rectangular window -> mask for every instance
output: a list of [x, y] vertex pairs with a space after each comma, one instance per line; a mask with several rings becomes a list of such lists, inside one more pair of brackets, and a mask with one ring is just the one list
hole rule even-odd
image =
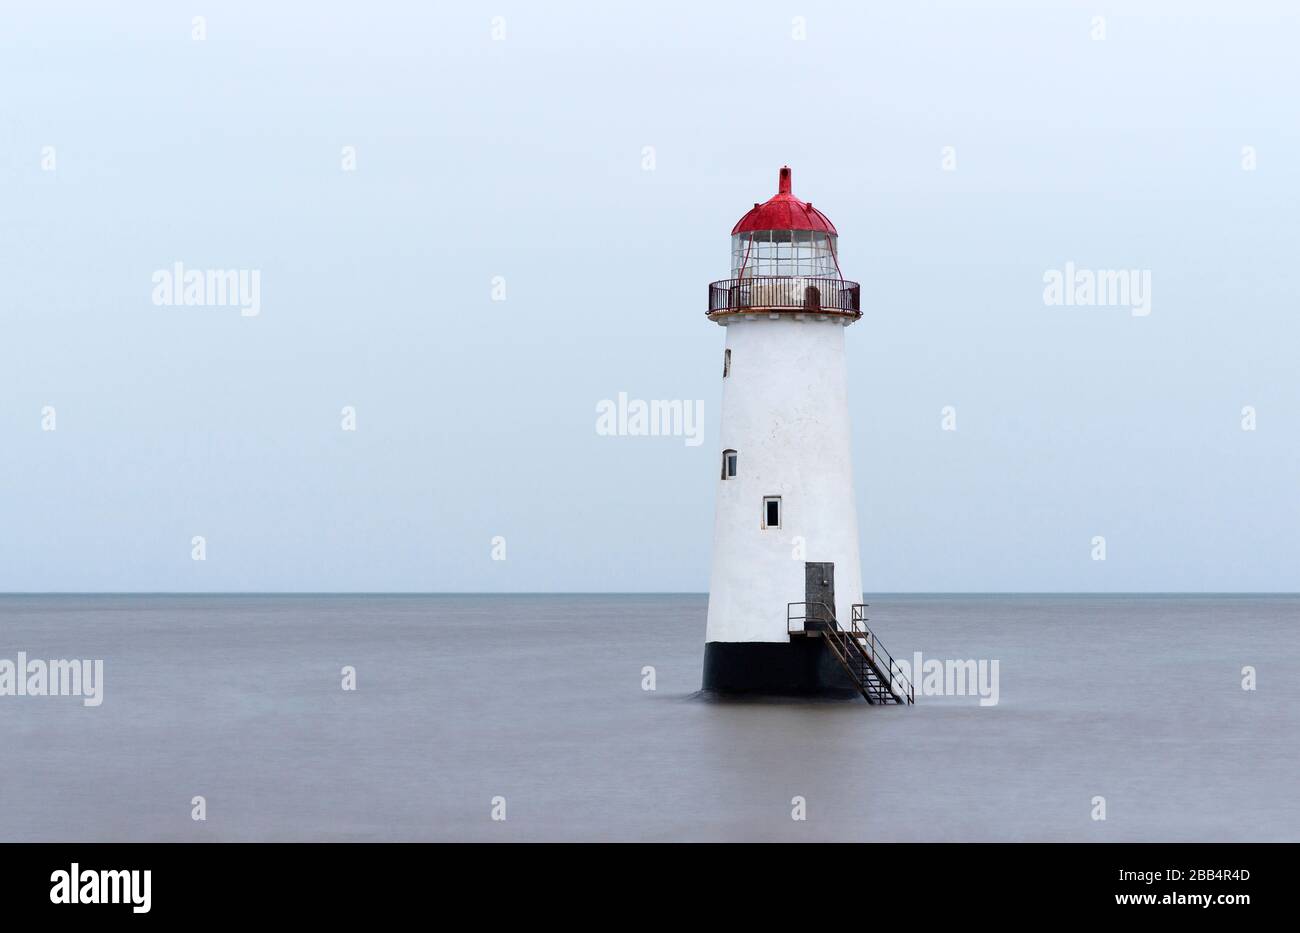
[[765, 497], [763, 501], [763, 528], [777, 528], [781, 527], [781, 497], [777, 496], [775, 497]]
[[727, 348], [724, 352], [724, 365], [723, 378], [728, 378], [729, 374], [731, 362], [731, 349]]
[[721, 475], [723, 480], [733, 478], [737, 475], [738, 457], [736, 450], [727, 449], [723, 453], [722, 471]]

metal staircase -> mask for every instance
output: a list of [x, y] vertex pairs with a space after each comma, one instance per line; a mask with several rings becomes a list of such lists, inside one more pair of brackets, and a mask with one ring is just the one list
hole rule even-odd
[[854, 604], [851, 608], [851, 618], [847, 628], [841, 626], [835, 618], [834, 609], [823, 602], [794, 602], [787, 606], [787, 629], [790, 636], [818, 637], [822, 639], [863, 696], [870, 704], [914, 704], [914, 687], [866, 624], [866, 604]]

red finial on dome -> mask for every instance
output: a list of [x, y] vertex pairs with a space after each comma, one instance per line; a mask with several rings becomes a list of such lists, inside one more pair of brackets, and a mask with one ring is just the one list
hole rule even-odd
[[779, 170], [778, 193], [763, 204], [757, 204], [733, 228], [732, 235], [761, 230], [811, 230], [837, 236], [836, 228], [825, 215], [792, 194], [792, 171], [789, 166], [784, 166]]

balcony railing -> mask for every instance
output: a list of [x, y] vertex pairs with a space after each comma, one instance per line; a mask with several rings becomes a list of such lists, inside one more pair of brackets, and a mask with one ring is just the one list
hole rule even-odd
[[762, 276], [757, 277], [716, 281], [709, 285], [709, 316], [762, 311], [799, 312], [860, 317], [860, 287], [858, 283], [835, 278], [800, 276]]

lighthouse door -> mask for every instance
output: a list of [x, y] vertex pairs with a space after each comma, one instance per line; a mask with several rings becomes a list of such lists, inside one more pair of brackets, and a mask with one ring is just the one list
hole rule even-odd
[[827, 627], [834, 617], [835, 600], [834, 595], [834, 564], [830, 562], [805, 562], [805, 592], [807, 627], [816, 629]]

